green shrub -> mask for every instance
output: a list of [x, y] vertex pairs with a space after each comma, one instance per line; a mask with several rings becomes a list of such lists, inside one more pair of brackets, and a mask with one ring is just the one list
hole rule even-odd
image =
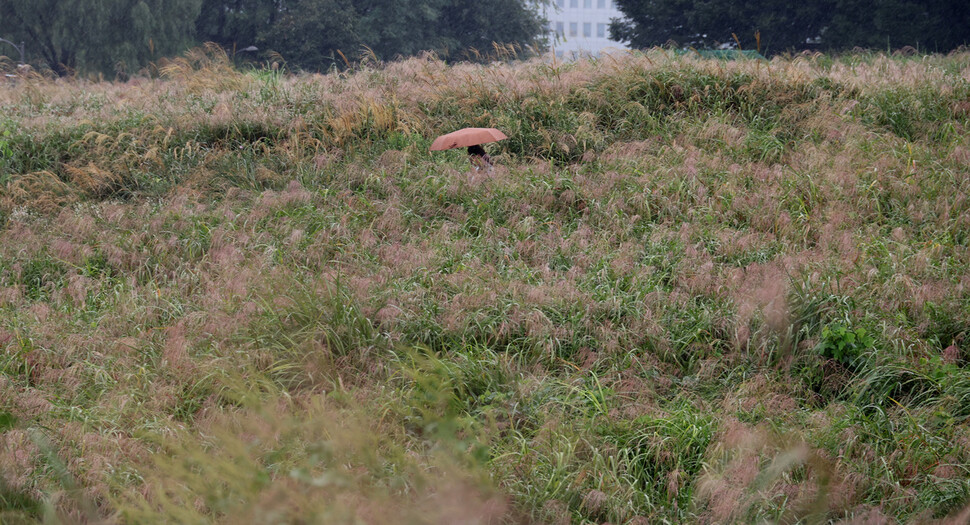
[[821, 335], [821, 340], [816, 348], [820, 355], [826, 358], [834, 360], [847, 367], [854, 368], [859, 358], [874, 345], [875, 339], [867, 333], [865, 328], [859, 327], [854, 329], [841, 323], [832, 323], [822, 328]]

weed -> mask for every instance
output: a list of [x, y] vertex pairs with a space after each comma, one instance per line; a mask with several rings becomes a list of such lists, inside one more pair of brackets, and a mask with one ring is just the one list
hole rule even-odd
[[[814, 522], [864, 519], [906, 522], [955, 516], [970, 503], [965, 465], [970, 464], [970, 377], [967, 370], [970, 317], [970, 209], [967, 53], [913, 58], [870, 53], [727, 62], [654, 50], [561, 64], [496, 47], [493, 64], [447, 63], [433, 56], [390, 62], [367, 59], [349, 70], [297, 75], [283, 68], [238, 70], [222, 50], [209, 46], [163, 63], [125, 84], [41, 79], [0, 90], [0, 520], [179, 522], [243, 521], [492, 522]], [[433, 137], [466, 126], [500, 126], [510, 139], [487, 146], [497, 165], [489, 174], [469, 171], [463, 151], [428, 152]]]
[[817, 350], [823, 357], [832, 359], [848, 367], [854, 367], [858, 359], [873, 346], [875, 340], [863, 327], [851, 328], [839, 323], [833, 323], [822, 328], [820, 339]]

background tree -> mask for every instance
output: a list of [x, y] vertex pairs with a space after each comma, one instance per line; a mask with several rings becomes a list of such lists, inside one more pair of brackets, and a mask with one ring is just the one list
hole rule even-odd
[[[436, 25], [441, 9], [449, 0], [341, 0], [337, 2], [314, 2], [303, 0], [203, 0], [201, 13], [196, 23], [198, 40], [215, 42], [230, 50], [256, 45], [263, 51], [273, 50], [282, 54], [291, 64], [309, 68], [320, 68], [325, 64], [312, 57], [313, 41], [325, 46], [318, 56], [329, 56], [333, 45], [354, 44], [352, 48], [340, 49], [349, 56], [357, 56], [361, 44], [369, 46], [382, 58], [392, 58], [396, 55], [410, 55], [422, 50], [439, 47], [443, 41], [436, 33]], [[313, 34], [320, 27], [327, 27], [328, 35]], [[331, 23], [329, 19], [342, 20], [350, 24]], [[354, 18], [351, 22], [347, 17], [350, 12]]]
[[817, 38], [827, 22], [827, 15], [834, 0], [791, 2], [775, 0], [725, 0], [709, 1], [677, 0], [614, 0], [627, 19], [614, 19], [610, 27], [611, 38], [638, 48], [657, 46], [673, 41], [680, 46], [707, 48], [733, 42], [736, 34], [743, 49], [754, 49], [759, 46], [754, 33], [761, 32], [760, 49], [780, 52], [790, 48], [804, 47], [807, 40]]
[[438, 22], [438, 32], [444, 39], [443, 43], [450, 56], [462, 50], [475, 49], [482, 51], [491, 51], [493, 42], [502, 44], [515, 43], [524, 47], [538, 44], [544, 47], [547, 22], [542, 16], [541, 9], [543, 2], [515, 0], [481, 0], [473, 2], [451, 0], [442, 10]]
[[61, 75], [77, 71], [127, 74], [165, 56], [177, 54], [189, 46], [212, 41], [231, 51], [255, 45], [263, 52], [277, 51], [293, 66], [311, 70], [326, 69], [332, 65], [338, 49], [351, 58], [358, 56], [361, 46], [367, 45], [382, 59], [413, 55], [431, 49], [446, 57], [463, 58], [465, 49], [490, 50], [492, 42], [515, 43], [525, 46], [541, 42], [546, 28], [538, 6], [548, 0], [365, 0], [0, 0], [0, 22], [4, 38], [26, 42], [29, 53], [39, 57]]
[[760, 31], [762, 51], [774, 53], [804, 49], [841, 50], [857, 46], [875, 48], [914, 46], [933, 51], [947, 51], [970, 41], [970, 3], [963, 0], [817, 0], [802, 2], [791, 2], [779, 0], [616, 0], [617, 7], [627, 16], [625, 20], [615, 19], [610, 26], [611, 38], [638, 47], [662, 45], [673, 39], [679, 46], [710, 47], [734, 41], [732, 35], [736, 33], [744, 49], [755, 49], [755, 33]]
[[868, 48], [896, 49], [907, 45], [929, 51], [945, 52], [970, 42], [970, 2], [959, 2], [947, 0], [912, 1], [908, 0], [884, 0], [876, 2], [857, 0], [838, 0], [829, 25], [822, 35], [827, 49], [846, 49], [856, 46]]
[[194, 42], [194, 21], [199, 12], [200, 0], [0, 0], [0, 17], [5, 32], [26, 43], [28, 53], [39, 54], [43, 61], [58, 74], [68, 74], [76, 71], [123, 72], [137, 70], [151, 60], [180, 52]]
[[443, 56], [455, 58], [464, 56], [462, 51], [474, 48], [480, 51], [491, 50], [493, 42], [504, 43], [517, 43], [524, 46], [540, 43], [546, 25], [539, 10], [542, 0], [479, 0], [472, 2], [465, 0], [397, 0], [393, 2], [382, 0], [353, 0], [361, 18], [361, 40], [382, 58], [389, 59], [398, 55], [409, 56], [428, 49], [438, 52]]
[[[194, 21], [198, 17], [201, 0], [116, 0], [116, 8], [109, 11], [110, 17], [104, 32], [103, 50], [94, 49], [84, 50], [85, 67], [107, 72], [113, 69], [120, 73], [131, 73], [146, 65], [163, 57], [175, 55], [196, 44]], [[81, 2], [88, 6], [92, 2]]]
[[284, 11], [284, 0], [202, 0], [200, 13], [195, 22], [197, 39], [200, 43], [209, 42], [218, 43], [228, 50], [241, 49], [258, 43], [260, 35], [268, 31]]
[[444, 45], [445, 39], [438, 31], [438, 21], [449, 0], [397, 0], [390, 2], [383, 0], [354, 0], [355, 7], [360, 16], [361, 40], [381, 58], [390, 59], [398, 55], [407, 56], [416, 54], [422, 50], [441, 49]]
[[272, 25], [258, 36], [257, 41], [264, 47], [282, 52], [286, 60], [307, 69], [322, 70], [342, 61], [336, 52], [340, 51], [349, 56], [355, 55], [360, 47], [360, 41], [357, 35], [359, 19], [350, 0], [297, 0], [282, 11]]
[[436, 51], [445, 57], [464, 58], [466, 49], [491, 50], [492, 42], [515, 43], [526, 46], [540, 42], [546, 28], [539, 9], [544, 0], [481, 0], [475, 3], [464, 0], [298, 0], [204, 0], [196, 25], [200, 41], [214, 41], [231, 50], [255, 45], [263, 51], [279, 52], [291, 66], [314, 70], [326, 69], [331, 65], [337, 49], [352, 59], [366, 46], [382, 59], [413, 55], [426, 50]]
[[0, 18], [3, 22], [3, 30], [9, 40], [24, 41], [30, 53], [40, 53], [44, 61], [60, 74], [77, 67], [77, 55], [86, 38], [84, 34], [76, 30], [77, 24], [91, 24], [100, 13], [93, 9], [87, 10], [79, 9], [81, 2], [63, 2], [56, 0], [0, 0]]

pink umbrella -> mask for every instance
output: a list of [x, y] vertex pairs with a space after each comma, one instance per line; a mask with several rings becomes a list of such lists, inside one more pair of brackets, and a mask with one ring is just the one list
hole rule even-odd
[[464, 128], [448, 134], [440, 136], [435, 139], [430, 149], [432, 151], [438, 151], [471, 146], [503, 140], [507, 138], [504, 133], [494, 128]]

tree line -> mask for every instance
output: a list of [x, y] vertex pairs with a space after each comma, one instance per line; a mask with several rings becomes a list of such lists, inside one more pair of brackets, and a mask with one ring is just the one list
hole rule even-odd
[[962, 45], [970, 44], [970, 3], [966, 0], [810, 0], [793, 2], [788, 0], [727, 0], [707, 1], [685, 0], [614, 0], [627, 19], [615, 19], [610, 27], [611, 38], [638, 47], [650, 47], [673, 42], [682, 47], [711, 48], [726, 44], [773, 54], [800, 50], [841, 51], [858, 47], [876, 49], [897, 49], [907, 46], [930, 52], [947, 52]]
[[[322, 71], [357, 56], [364, 47], [383, 60], [432, 50], [447, 58], [473, 58], [472, 49], [488, 52], [494, 43], [542, 46], [548, 33], [542, 6], [554, 4], [545, 0], [0, 0], [0, 38], [25, 45], [31, 63], [45, 64], [59, 74], [92, 73], [127, 75], [153, 62], [205, 42], [216, 42], [231, 52], [255, 48], [262, 54], [279, 52], [291, 67]], [[945, 52], [970, 42], [970, 3], [966, 0], [809, 0], [798, 2], [775, 0], [614, 0], [625, 18], [612, 20], [610, 38], [640, 48], [676, 43], [679, 47], [712, 48], [725, 45], [771, 53], [804, 50], [839, 51], [855, 47], [893, 49], [910, 45], [922, 51]], [[0, 55], [19, 56], [12, 46], [0, 42]]]
[[[445, 56], [464, 57], [469, 50], [489, 51], [494, 43], [516, 44], [524, 48], [544, 43], [546, 23], [541, 10], [543, 0], [307, 0], [0, 0], [0, 38], [25, 43], [32, 62], [42, 62], [59, 74], [88, 73], [129, 74], [162, 57], [171, 56], [200, 43], [215, 42], [232, 52], [255, 47], [262, 53], [273, 51], [282, 55], [290, 66], [310, 70], [324, 70], [343, 62], [342, 54], [353, 58], [365, 47], [381, 58], [412, 55], [429, 49]], [[0, 54], [14, 55], [13, 49], [0, 48]]]

